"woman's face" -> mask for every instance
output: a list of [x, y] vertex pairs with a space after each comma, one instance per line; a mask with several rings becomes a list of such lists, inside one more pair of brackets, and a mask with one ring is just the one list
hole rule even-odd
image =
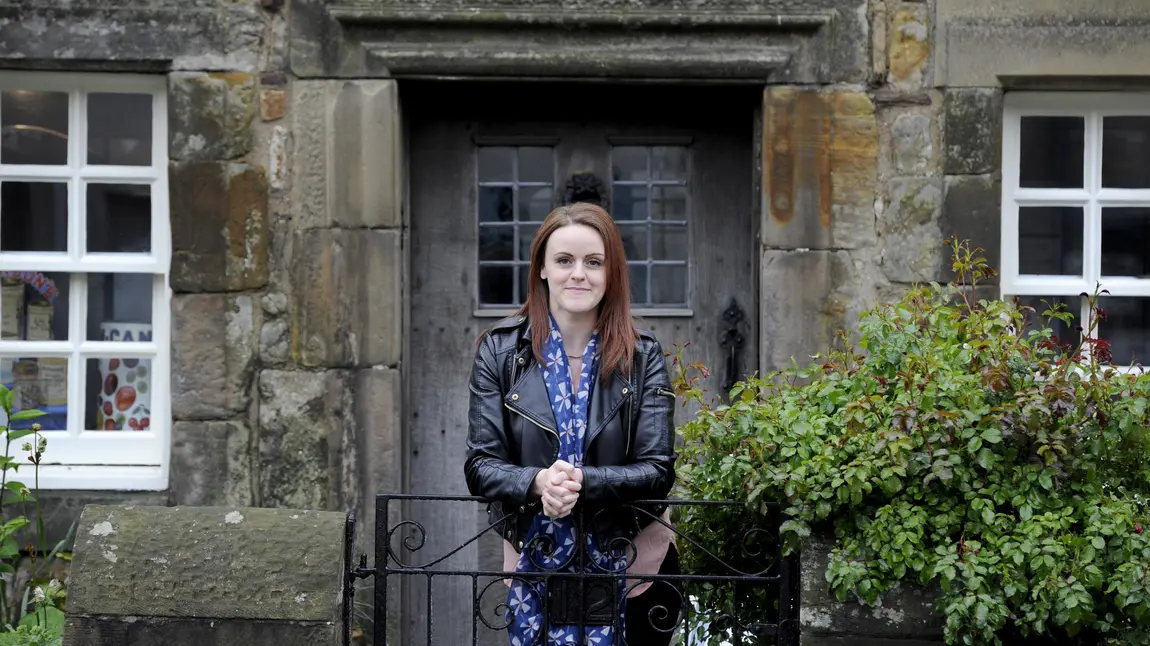
[[544, 260], [541, 277], [549, 287], [549, 304], [551, 312], [557, 314], [563, 312], [578, 314], [596, 310], [605, 293], [606, 283], [605, 244], [597, 231], [587, 225], [573, 224], [557, 228], [548, 239], [544, 253]]

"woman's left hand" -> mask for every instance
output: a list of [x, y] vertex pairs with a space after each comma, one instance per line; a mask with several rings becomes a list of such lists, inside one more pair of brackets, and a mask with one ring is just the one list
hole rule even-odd
[[553, 518], [563, 518], [570, 514], [573, 508], [578, 501], [580, 491], [582, 487], [582, 470], [576, 468], [563, 460], [558, 460], [548, 469], [544, 473], [543, 479], [545, 484], [541, 493], [545, 514]]

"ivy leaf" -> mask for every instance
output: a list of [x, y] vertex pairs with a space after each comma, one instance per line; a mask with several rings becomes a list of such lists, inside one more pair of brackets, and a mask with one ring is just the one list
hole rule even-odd
[[1002, 434], [1000, 430], [996, 428], [987, 428], [981, 435], [982, 439], [990, 443], [995, 444], [1002, 442]]

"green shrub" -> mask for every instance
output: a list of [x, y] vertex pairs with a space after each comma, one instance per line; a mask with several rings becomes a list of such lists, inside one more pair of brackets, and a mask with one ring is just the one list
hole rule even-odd
[[[814, 362], [743, 382], [731, 389], [729, 404], [704, 404], [701, 413], [681, 426], [680, 495], [685, 498], [745, 500], [743, 512], [722, 516], [708, 509], [686, 512], [680, 521], [684, 534], [715, 539], [734, 535], [762, 510], [764, 501], [783, 501], [788, 517], [780, 534], [788, 554], [814, 532], [835, 540], [827, 581], [835, 596], [872, 604], [902, 579], [940, 588], [947, 644], [995, 644], [1074, 637], [1077, 643], [1150, 643], [1150, 538], [1147, 502], [1150, 497], [1150, 378], [1139, 369], [1127, 374], [1111, 366], [1108, 342], [1092, 338], [1105, 313], [1098, 305], [1100, 294], [1086, 295], [1092, 313], [1079, 342], [1053, 338], [1049, 322], [1060, 318], [1074, 329], [1073, 314], [1053, 308], [1040, 312], [1003, 300], [975, 300], [975, 286], [994, 272], [964, 243], [953, 242], [956, 283], [915, 287], [898, 302], [878, 306], [860, 316], [857, 348], [843, 333], [841, 346], [816, 356]], [[703, 402], [703, 394], [681, 356], [675, 359], [679, 394]], [[731, 600], [717, 593], [699, 599], [709, 609], [726, 612]], [[686, 544], [686, 563], [703, 561], [698, 549]], [[764, 598], [748, 612], [770, 612], [772, 600]]]

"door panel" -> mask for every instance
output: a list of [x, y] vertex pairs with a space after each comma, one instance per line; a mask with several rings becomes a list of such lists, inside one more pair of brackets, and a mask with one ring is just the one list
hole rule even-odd
[[[757, 286], [753, 175], [753, 115], [760, 93], [736, 88], [631, 87], [528, 84], [409, 83], [401, 91], [409, 124], [412, 265], [408, 485], [413, 493], [466, 494], [462, 472], [466, 433], [467, 384], [477, 334], [516, 307], [525, 295], [531, 235], [544, 215], [564, 200], [572, 176], [591, 172], [601, 183], [611, 212], [624, 232], [640, 324], [656, 333], [668, 353], [687, 343], [685, 359], [704, 362], [713, 372], [705, 384], [713, 390], [725, 383], [728, 354], [723, 345], [724, 311], [733, 300], [747, 314], [739, 328], [743, 341], [738, 357], [742, 374], [754, 370], [757, 353]], [[412, 504], [404, 516], [426, 527], [425, 546], [408, 561], [424, 562], [454, 549], [488, 524], [485, 514], [467, 506], [450, 509]], [[470, 578], [434, 577], [434, 643], [471, 640], [472, 628]], [[493, 535], [470, 545], [441, 565], [446, 569], [501, 569], [501, 543]], [[426, 643], [427, 589], [419, 582], [406, 592], [407, 633], [403, 643]], [[480, 609], [491, 623], [500, 624], [493, 612], [507, 592], [496, 580]], [[479, 625], [478, 644], [506, 644], [506, 636]], [[705, 93], [695, 108], [685, 105], [693, 93]], [[694, 411], [679, 409], [676, 418], [680, 422]]]

